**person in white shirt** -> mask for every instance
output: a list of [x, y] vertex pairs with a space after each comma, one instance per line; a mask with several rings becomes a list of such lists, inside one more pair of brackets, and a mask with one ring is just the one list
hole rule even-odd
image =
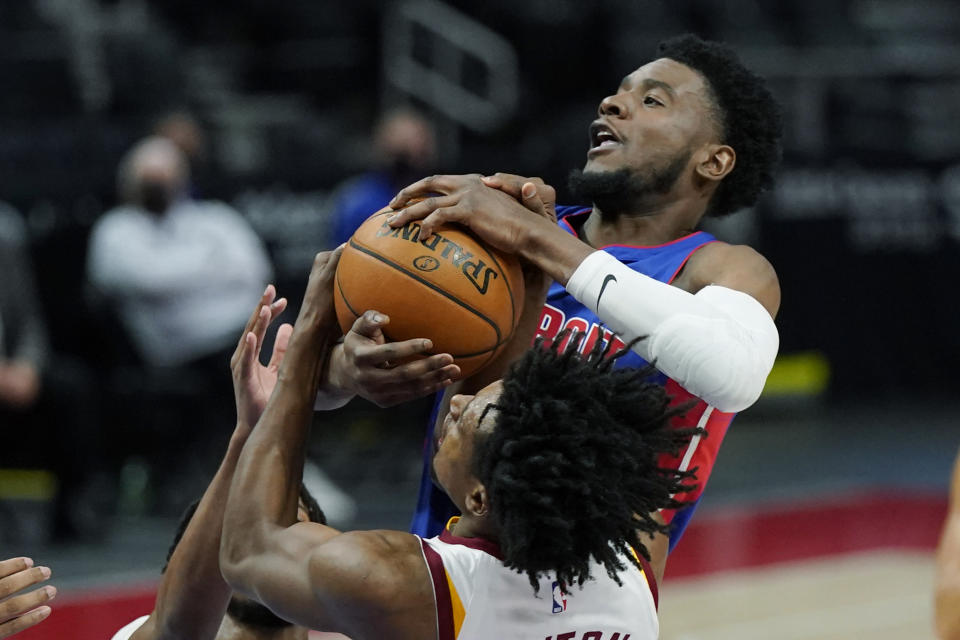
[[114, 305], [144, 363], [155, 366], [179, 366], [229, 349], [238, 330], [243, 326], [249, 309], [259, 298], [272, 272], [264, 245], [240, 213], [222, 203], [192, 200], [188, 195], [189, 168], [185, 157], [173, 143], [158, 136], [141, 141], [124, 157], [118, 172], [118, 191], [123, 204], [103, 215], [93, 227], [89, 248], [87, 269], [89, 282]]

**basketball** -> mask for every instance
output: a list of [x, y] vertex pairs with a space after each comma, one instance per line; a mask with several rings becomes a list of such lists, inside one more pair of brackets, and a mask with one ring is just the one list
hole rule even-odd
[[450, 353], [465, 377], [488, 363], [510, 339], [520, 317], [524, 292], [521, 267], [518, 259], [488, 246], [464, 227], [453, 224], [442, 225], [426, 242], [420, 239], [421, 224], [414, 220], [399, 228], [391, 228], [385, 220], [392, 210], [386, 209], [368, 218], [356, 231], [344, 249], [336, 272], [335, 307], [341, 329], [346, 333], [361, 314], [372, 309], [388, 314], [390, 321], [384, 328], [385, 337], [391, 342], [417, 338], [429, 338], [434, 344], [430, 353]]

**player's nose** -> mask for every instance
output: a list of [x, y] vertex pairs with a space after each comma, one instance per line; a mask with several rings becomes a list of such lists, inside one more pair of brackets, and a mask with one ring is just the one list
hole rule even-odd
[[625, 117], [627, 113], [627, 109], [624, 102], [619, 95], [612, 95], [604, 98], [601, 102], [598, 108], [598, 115], [602, 117], [604, 116], [613, 117]]
[[454, 419], [458, 419], [469, 397], [463, 394], [455, 394], [450, 401], [450, 414]]

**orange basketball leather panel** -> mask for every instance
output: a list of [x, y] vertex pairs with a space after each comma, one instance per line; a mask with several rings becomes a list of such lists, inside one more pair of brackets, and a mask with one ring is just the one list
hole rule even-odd
[[499, 327], [443, 292], [419, 284], [408, 273], [385, 265], [374, 257], [348, 246], [343, 252], [338, 269], [335, 293], [335, 303], [341, 326], [347, 332], [358, 315], [369, 309], [374, 309], [390, 315], [390, 323], [383, 330], [391, 340], [398, 341], [414, 338], [430, 338], [434, 343], [433, 353], [450, 353], [459, 359], [468, 356], [485, 354], [504, 342], [507, 337]]
[[485, 363], [510, 337], [522, 310], [523, 282], [519, 261], [515, 258], [489, 249], [465, 229], [456, 225], [441, 227], [428, 242], [419, 242], [420, 223], [412, 223], [400, 229], [392, 229], [385, 223], [386, 212], [371, 216], [357, 231], [345, 249], [338, 266], [335, 299], [340, 326], [347, 332], [358, 314], [373, 308], [389, 315], [391, 320], [384, 332], [392, 341], [426, 337], [434, 341], [434, 353], [452, 353], [465, 376]]
[[371, 217], [358, 229], [351, 241], [351, 246], [378, 256], [409, 272], [414, 278], [440, 289], [505, 329], [504, 334], [509, 334], [515, 325], [520, 312], [523, 296], [522, 275], [517, 258], [489, 249], [464, 228], [457, 225], [444, 225], [426, 242], [420, 242], [420, 226], [418, 222], [412, 222], [399, 229], [392, 229], [386, 222], [386, 212]]

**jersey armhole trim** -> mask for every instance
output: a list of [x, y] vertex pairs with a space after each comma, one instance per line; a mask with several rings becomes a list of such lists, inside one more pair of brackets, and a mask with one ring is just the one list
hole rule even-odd
[[430, 574], [433, 588], [436, 607], [437, 621], [437, 640], [455, 640], [453, 610], [447, 578], [442, 559], [438, 553], [422, 538], [420, 538], [421, 547], [426, 565]]
[[706, 246], [719, 241], [715, 239], [712, 239], [694, 248], [684, 259], [671, 276], [666, 282], [670, 285], [676, 279], [691, 257], [697, 252]]
[[640, 564], [652, 595], [655, 608], [658, 610], [658, 588], [656, 579], [650, 564], [641, 554], [637, 554], [633, 552]]

